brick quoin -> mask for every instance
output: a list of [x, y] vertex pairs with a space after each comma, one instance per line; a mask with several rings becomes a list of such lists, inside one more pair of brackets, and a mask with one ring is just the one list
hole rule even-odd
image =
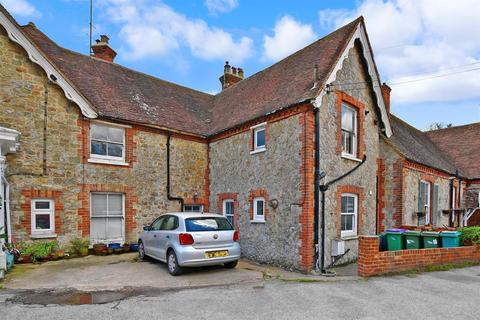
[[394, 212], [392, 216], [393, 221], [396, 226], [401, 226], [403, 222], [403, 216], [404, 196], [406, 189], [406, 183], [405, 183], [407, 171], [404, 167], [404, 160], [399, 158], [393, 165], [393, 204]]
[[62, 219], [64, 207], [62, 200], [63, 192], [59, 190], [31, 189], [25, 189], [21, 191], [22, 199], [21, 208], [24, 214], [23, 218], [20, 221], [20, 225], [15, 226], [15, 229], [19, 229], [23, 227], [27, 232], [29, 234], [31, 234], [31, 228], [32, 224], [31, 217], [32, 217], [31, 210], [31, 203], [33, 199], [48, 199], [54, 201], [54, 216], [55, 234], [63, 234], [62, 225]]
[[217, 207], [218, 213], [223, 214], [223, 201], [226, 200], [233, 200], [234, 208], [234, 213], [233, 211], [234, 217], [234, 225], [236, 230], [238, 231], [238, 214], [239, 210], [238, 193], [218, 193], [217, 196]]
[[250, 204], [249, 211], [248, 209], [250, 220], [251, 222], [253, 219], [253, 201], [255, 198], [262, 197], [265, 199], [264, 208], [264, 217], [265, 221], [267, 221], [269, 210], [269, 203], [268, 194], [266, 190], [267, 189], [257, 189], [250, 191], [248, 199]]
[[379, 240], [378, 236], [359, 236], [359, 243], [358, 270], [358, 276], [367, 277], [414, 269], [432, 265], [439, 265], [451, 263], [470, 262], [480, 262], [480, 245], [451, 248], [442, 248], [411, 250], [389, 251], [379, 251]]
[[76, 210], [79, 217], [78, 229], [80, 232], [82, 237], [90, 237], [90, 194], [93, 192], [115, 192], [124, 194], [125, 210], [125, 239], [133, 238], [136, 225], [135, 219], [136, 215], [135, 203], [137, 202], [137, 198], [134, 193], [134, 188], [113, 184], [87, 184], [83, 185], [80, 185], [81, 190], [78, 195], [78, 199], [82, 205]]
[[377, 233], [380, 233], [384, 231], [384, 223], [385, 216], [384, 212], [385, 204], [385, 172], [386, 168], [384, 159], [379, 158], [377, 161], [377, 177], [378, 181], [377, 185], [378, 187], [377, 202]]
[[337, 146], [336, 151], [339, 156], [342, 152], [342, 136], [341, 125], [342, 103], [345, 103], [350, 106], [355, 108], [357, 111], [358, 133], [357, 142], [357, 158], [363, 159], [365, 152], [365, 136], [364, 131], [365, 109], [365, 105], [359, 101], [342, 91], [336, 90], [337, 99], [336, 103], [337, 111], [337, 135], [336, 133]]
[[356, 186], [350, 185], [339, 185], [336, 192], [337, 208], [336, 207], [337, 216], [335, 220], [336, 231], [339, 238], [341, 237], [341, 197], [343, 193], [347, 193], [356, 194], [358, 197], [358, 201], [357, 234], [362, 233], [365, 214], [365, 197], [364, 188]]
[[313, 111], [307, 111], [299, 118], [300, 124], [303, 128], [299, 138], [302, 146], [300, 153], [301, 161], [300, 172], [301, 180], [300, 191], [302, 195], [301, 202], [302, 208], [299, 220], [301, 227], [299, 236], [300, 240], [300, 269], [306, 272], [310, 271], [314, 266], [314, 241], [313, 237], [314, 229], [314, 180], [315, 160], [314, 155], [315, 151], [314, 132], [314, 115]]

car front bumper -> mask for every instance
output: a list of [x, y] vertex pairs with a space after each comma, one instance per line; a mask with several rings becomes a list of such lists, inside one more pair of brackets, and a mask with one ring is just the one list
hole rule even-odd
[[[213, 265], [221, 264], [239, 260], [241, 252], [239, 243], [235, 243], [231, 246], [227, 247], [212, 248], [204, 249], [198, 249], [191, 246], [180, 247], [176, 252], [179, 266], [191, 267]], [[206, 258], [205, 252], [219, 251], [223, 251], [228, 250], [228, 256], [222, 257]]]

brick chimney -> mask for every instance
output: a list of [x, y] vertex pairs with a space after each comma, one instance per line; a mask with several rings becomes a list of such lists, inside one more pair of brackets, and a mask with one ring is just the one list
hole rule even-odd
[[385, 104], [385, 108], [386, 106], [387, 113], [390, 113], [390, 96], [391, 88], [385, 83], [383, 83], [381, 87], [383, 97]]
[[244, 72], [242, 68], [231, 67], [228, 61], [226, 61], [224, 68], [224, 73], [219, 79], [220, 81], [222, 86], [222, 90], [223, 90], [242, 80], [244, 77]]
[[109, 45], [109, 40], [108, 36], [104, 35], [100, 35], [100, 39], [97, 39], [95, 44], [92, 45], [93, 56], [99, 59], [101, 59], [109, 62], [113, 62], [117, 54]]

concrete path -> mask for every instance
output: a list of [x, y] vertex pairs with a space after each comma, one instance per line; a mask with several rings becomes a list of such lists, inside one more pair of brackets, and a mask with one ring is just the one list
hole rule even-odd
[[0, 307], [2, 319], [12, 320], [29, 318], [38, 320], [73, 319], [137, 319], [206, 319], [210, 320], [219, 319], [393, 319], [477, 319], [480, 312], [480, 267], [469, 268], [407, 276], [381, 277], [357, 281], [323, 282], [308, 283], [300, 282], [288, 282], [276, 280], [264, 280], [259, 283], [243, 283], [221, 287], [152, 292], [137, 295], [105, 303], [77, 305], [71, 304], [62, 305], [54, 304], [43, 306], [34, 299], [19, 299], [7, 290], [0, 290]]

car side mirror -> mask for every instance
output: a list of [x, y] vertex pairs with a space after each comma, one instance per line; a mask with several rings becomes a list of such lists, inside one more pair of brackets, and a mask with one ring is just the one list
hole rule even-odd
[[151, 226], [144, 226], [143, 229], [145, 231], [150, 231], [152, 229]]

